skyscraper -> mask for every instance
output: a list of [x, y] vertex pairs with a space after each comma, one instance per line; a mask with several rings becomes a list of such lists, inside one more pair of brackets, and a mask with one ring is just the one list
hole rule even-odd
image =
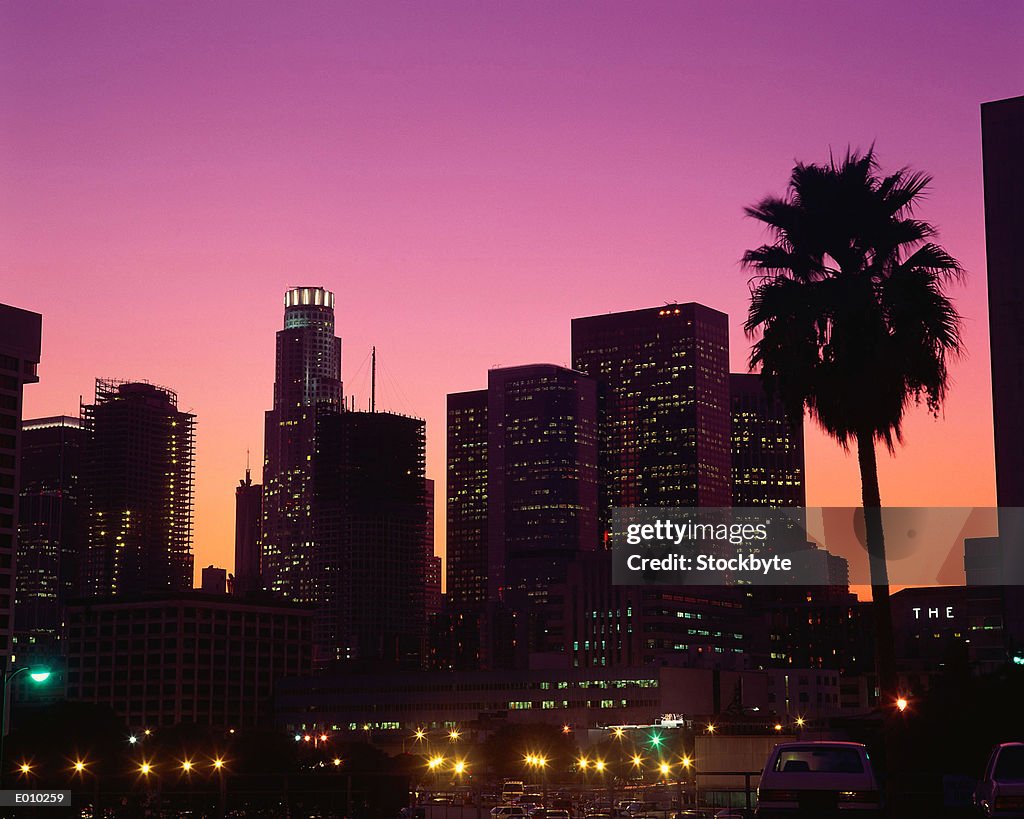
[[728, 506], [731, 501], [728, 360], [728, 316], [694, 302], [574, 319], [572, 323], [572, 358], [574, 368], [597, 379], [599, 387], [599, 437], [602, 528], [608, 532], [613, 507], [649, 506]]
[[425, 479], [425, 496], [426, 522], [424, 536], [424, 602], [425, 612], [428, 617], [435, 615], [440, 611], [442, 598], [442, 562], [440, 557], [435, 554], [435, 482], [431, 479]]
[[599, 542], [597, 520], [597, 389], [594, 380], [581, 373], [551, 364], [536, 364], [488, 371], [487, 524], [489, 598], [526, 605], [543, 602], [550, 586], [565, 580], [568, 562], [581, 551], [593, 550]]
[[448, 606], [459, 611], [481, 611], [487, 599], [487, 439], [488, 435], [487, 406], [488, 396], [487, 389], [449, 394], [447, 398], [447, 441], [446, 488], [447, 524], [446, 547], [446, 593]]
[[[999, 514], [998, 571], [1003, 583], [1019, 586], [1024, 583], [1024, 474], [1024, 436], [1019, 417], [1024, 395], [1024, 328], [1020, 319], [1024, 312], [1024, 261], [1019, 250], [1019, 240], [1024, 225], [1024, 96], [986, 103], [981, 106], [985, 214], [997, 503], [1003, 510]], [[1002, 593], [1005, 646], [1015, 652], [1024, 643], [1024, 597], [1010, 587]]]
[[1024, 259], [1020, 252], [1020, 237], [1024, 231], [1024, 96], [987, 103], [981, 106], [986, 239], [997, 496], [1000, 507], [1024, 507], [1024, 432], [1019, 417], [1024, 400]]
[[146, 593], [190, 590], [193, 586], [192, 528], [193, 504], [194, 414], [179, 410], [175, 392], [146, 382], [125, 382], [97, 379], [94, 404], [82, 406], [82, 418], [87, 434], [83, 457], [82, 478], [88, 505], [87, 543], [84, 592], [97, 596], [120, 596]]
[[6, 672], [11, 654], [13, 631], [11, 602], [15, 599], [15, 562], [18, 525], [18, 498], [20, 486], [20, 442], [24, 384], [38, 382], [37, 367], [40, 359], [42, 318], [39, 314], [0, 304], [0, 673]]
[[310, 563], [317, 608], [313, 620], [314, 660], [319, 665], [339, 660], [420, 668], [424, 660], [426, 636], [426, 571], [425, 548], [427, 520], [425, 465], [425, 423], [420, 419], [384, 412], [349, 412], [321, 412], [317, 420], [314, 478], [313, 529], [314, 543]]
[[802, 423], [790, 423], [779, 396], [768, 396], [759, 374], [730, 374], [732, 503], [736, 507], [805, 507], [804, 441]]
[[[565, 582], [570, 562], [581, 552], [595, 549], [599, 542], [597, 518], [597, 394], [595, 381], [582, 373], [546, 363], [490, 370], [487, 389], [448, 395], [447, 506], [447, 632], [439, 631], [448, 664], [461, 667], [474, 655], [487, 668], [525, 662], [529, 651], [561, 650], [561, 605], [549, 596]], [[479, 636], [478, 646], [474, 646], [471, 631]]]
[[266, 413], [263, 491], [262, 572], [265, 587], [296, 602], [314, 602], [315, 596], [310, 570], [310, 556], [313, 549], [313, 491], [311, 466], [315, 451], [316, 415], [318, 410], [337, 411], [342, 403], [341, 360], [341, 339], [335, 336], [334, 293], [320, 287], [297, 287], [285, 293], [284, 327], [276, 335], [276, 363], [273, 408]]
[[[487, 566], [489, 607], [484, 622], [482, 645], [485, 661], [494, 668], [511, 663], [524, 668], [531, 652], [561, 652], [562, 601], [555, 597], [568, 575], [569, 565], [580, 553], [595, 549], [599, 542], [597, 516], [597, 390], [595, 381], [582, 373], [548, 363], [490, 370], [488, 374], [487, 515]], [[515, 652], [509, 652], [509, 636], [514, 636]]]
[[19, 508], [16, 603], [18, 612], [15, 630], [19, 655], [31, 650], [52, 651], [58, 640], [67, 601], [79, 593], [79, 564], [84, 545], [85, 510], [81, 492], [81, 457], [85, 436], [80, 419], [68, 417], [51, 417], [25, 421], [22, 426], [21, 485]]
[[262, 485], [252, 483], [250, 470], [247, 466], [244, 480], [240, 480], [235, 492], [236, 497], [235, 514], [235, 550], [234, 593], [243, 594], [262, 590], [260, 530], [262, 519]]

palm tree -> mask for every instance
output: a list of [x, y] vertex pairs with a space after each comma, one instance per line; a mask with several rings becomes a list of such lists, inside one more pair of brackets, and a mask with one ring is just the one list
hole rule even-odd
[[959, 262], [934, 241], [936, 229], [913, 214], [932, 178], [906, 169], [881, 177], [873, 149], [861, 154], [849, 151], [840, 163], [833, 158], [826, 164], [796, 164], [784, 197], [768, 197], [745, 212], [767, 226], [773, 241], [743, 254], [743, 267], [757, 272], [750, 282], [751, 302], [745, 329], [754, 342], [750, 358], [751, 370], [760, 367], [768, 391], [777, 391], [794, 421], [802, 418], [805, 407], [812, 419], [845, 449], [857, 445], [877, 640], [876, 664], [883, 704], [896, 696], [895, 658], [875, 443], [880, 441], [893, 454], [909, 405], [923, 401], [936, 416], [949, 388], [948, 362], [962, 352], [959, 315], [944, 288], [964, 275]]

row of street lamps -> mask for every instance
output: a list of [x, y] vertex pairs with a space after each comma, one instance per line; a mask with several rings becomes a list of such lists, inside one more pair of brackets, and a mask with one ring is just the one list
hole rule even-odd
[[[201, 772], [207, 768], [214, 773], [222, 774], [226, 769], [226, 760], [220, 757], [214, 757], [206, 763], [201, 764], [190, 759], [178, 760], [170, 770], [175, 770], [184, 775]], [[152, 759], [143, 759], [131, 771], [146, 778], [158, 774], [157, 766]], [[67, 770], [77, 777], [83, 777], [90, 773], [90, 762], [84, 759], [76, 758], [70, 765]], [[29, 777], [37, 774], [36, 766], [29, 761], [23, 760], [14, 770], [23, 777]]]

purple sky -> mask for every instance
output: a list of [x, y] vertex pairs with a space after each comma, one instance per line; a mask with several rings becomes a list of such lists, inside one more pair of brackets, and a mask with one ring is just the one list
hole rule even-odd
[[[74, 412], [96, 376], [145, 378], [176, 388], [183, 406], [198, 412], [196, 564], [231, 564], [233, 489], [250, 447], [257, 465], [262, 451], [262, 411], [271, 404], [274, 338], [287, 285], [325, 285], [336, 291], [346, 387], [366, 399], [368, 347], [375, 342], [383, 369], [377, 405], [427, 417], [429, 474], [443, 484], [445, 393], [485, 386], [487, 367], [542, 361], [568, 363], [570, 317], [697, 299], [731, 314], [734, 368], [742, 368], [748, 346], [739, 328], [748, 292], [736, 260], [764, 237], [741, 209], [767, 193], [782, 193], [792, 163], [875, 143], [885, 168], [910, 164], [936, 176], [923, 216], [939, 224], [943, 241], [972, 274], [968, 285], [956, 291], [970, 347], [942, 421], [915, 412], [898, 460], [882, 459], [882, 499], [893, 504], [985, 504], [993, 500], [979, 119], [979, 102], [1024, 93], [1024, 4], [1003, 3], [693, 3], [172, 3], [7, 3], [0, 10], [0, 300], [44, 313], [43, 382], [27, 390], [29, 415]], [[856, 462], [814, 433], [808, 448], [810, 503], [857, 503]]]

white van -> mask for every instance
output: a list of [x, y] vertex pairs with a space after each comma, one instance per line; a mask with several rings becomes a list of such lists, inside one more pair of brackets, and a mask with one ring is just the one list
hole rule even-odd
[[823, 816], [841, 814], [853, 817], [877, 817], [881, 815], [881, 792], [864, 745], [850, 742], [791, 742], [776, 745], [770, 754], [760, 778], [756, 816], [762, 819], [783, 819], [797, 815]]

